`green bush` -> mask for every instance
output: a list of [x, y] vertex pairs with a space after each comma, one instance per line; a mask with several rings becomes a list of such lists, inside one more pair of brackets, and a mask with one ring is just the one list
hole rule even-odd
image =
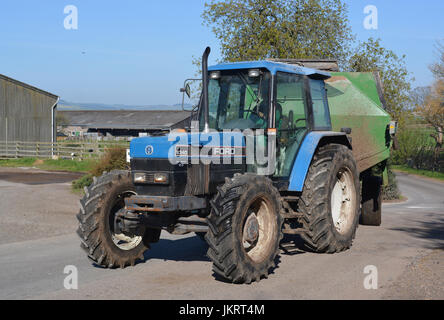
[[126, 160], [126, 149], [122, 147], [113, 147], [108, 149], [107, 148], [101, 159], [93, 165], [91, 170], [89, 174], [84, 176], [83, 177], [72, 182], [72, 187], [74, 191], [82, 190], [85, 186], [87, 187], [93, 183], [93, 177], [101, 176], [105, 172], [109, 172], [113, 170], [129, 170], [129, 166]]
[[400, 199], [400, 192], [398, 188], [396, 177], [392, 170], [391, 170], [389, 166], [388, 171], [388, 185], [382, 187], [382, 199], [385, 200], [395, 200]]
[[105, 172], [109, 172], [113, 170], [129, 170], [129, 166], [126, 160], [126, 149], [122, 147], [113, 147], [106, 150], [103, 156], [96, 164], [92, 169], [91, 172], [92, 175], [97, 177], [102, 175]]
[[[401, 128], [397, 134], [398, 144], [398, 149], [392, 151], [392, 158], [393, 164], [400, 165], [405, 165], [411, 168], [419, 169], [432, 170], [434, 167], [434, 153], [435, 143], [431, 136], [432, 130], [418, 123], [417, 124], [413, 123]], [[444, 168], [438, 168], [439, 171]]]
[[87, 187], [91, 185], [93, 181], [93, 176], [92, 174], [88, 174], [72, 182], [72, 189], [77, 192], [82, 191], [85, 186]]

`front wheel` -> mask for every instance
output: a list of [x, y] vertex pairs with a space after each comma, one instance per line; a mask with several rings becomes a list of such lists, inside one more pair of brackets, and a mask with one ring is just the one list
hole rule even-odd
[[268, 178], [251, 174], [243, 174], [227, 180], [210, 203], [212, 208], [207, 220], [209, 228], [206, 239], [209, 246], [208, 255], [213, 262], [213, 272], [233, 283], [250, 283], [254, 281], [259, 281], [262, 277], [267, 277], [270, 271], [275, 265], [275, 261], [279, 251], [279, 243], [282, 238], [282, 226], [283, 220], [280, 214], [280, 195]]
[[85, 190], [85, 195], [80, 201], [81, 208], [77, 218], [79, 222], [79, 226], [77, 233], [81, 240], [81, 247], [86, 252], [88, 256], [94, 263], [103, 267], [119, 267], [123, 268], [130, 265], [134, 265], [137, 260], [143, 260], [145, 251], [149, 249], [149, 242], [154, 242], [159, 238], [160, 232], [159, 230], [146, 229], [144, 236], [137, 235], [125, 234], [117, 228], [119, 211], [124, 209], [124, 198], [136, 194], [130, 173], [126, 171], [112, 171], [94, 180], [93, 184]]
[[299, 205], [299, 209], [303, 214], [303, 225], [306, 232], [301, 235], [307, 247], [312, 251], [332, 253], [342, 251], [349, 248], [352, 244], [358, 224], [360, 209], [360, 189], [359, 176], [352, 152], [346, 146], [335, 144], [331, 144], [320, 147], [313, 159], [307, 175]]

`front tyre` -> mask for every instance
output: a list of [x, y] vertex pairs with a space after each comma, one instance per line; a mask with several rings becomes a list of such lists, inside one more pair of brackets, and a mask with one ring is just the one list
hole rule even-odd
[[280, 214], [281, 203], [279, 193], [268, 178], [251, 174], [238, 175], [231, 179], [227, 179], [225, 184], [218, 188], [218, 192], [211, 202], [211, 211], [207, 220], [209, 228], [206, 239], [209, 246], [208, 255], [213, 262], [213, 272], [233, 283], [250, 283], [254, 281], [260, 281], [262, 277], [267, 277], [271, 269], [275, 267], [275, 261], [279, 251], [279, 243], [282, 238], [282, 226], [283, 220]]
[[159, 236], [159, 231], [147, 229], [143, 236], [123, 234], [121, 231], [115, 230], [116, 226], [116, 215], [125, 207], [124, 198], [136, 194], [134, 186], [129, 172], [116, 170], [105, 174], [94, 180], [93, 184], [85, 190], [85, 195], [80, 201], [81, 208], [77, 218], [79, 222], [79, 226], [77, 232], [81, 240], [81, 248], [86, 252], [88, 256], [94, 263], [103, 267], [119, 267], [123, 268], [130, 265], [133, 266], [137, 260], [143, 260], [145, 251], [149, 248], [149, 242], [154, 242], [153, 239]]
[[325, 252], [330, 253], [339, 252], [349, 248], [352, 244], [358, 224], [360, 209], [360, 189], [359, 176], [352, 152], [346, 146], [335, 144], [330, 144], [320, 147], [314, 157], [305, 181], [304, 188], [299, 203], [299, 209], [303, 214], [303, 225], [306, 232], [301, 235], [309, 249], [316, 252]]

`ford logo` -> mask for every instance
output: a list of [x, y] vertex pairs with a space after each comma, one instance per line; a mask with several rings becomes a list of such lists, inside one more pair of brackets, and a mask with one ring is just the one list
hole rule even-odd
[[153, 146], [152, 145], [148, 145], [147, 147], [146, 145], [145, 152], [147, 156], [148, 154], [148, 156], [153, 154], [154, 150]]

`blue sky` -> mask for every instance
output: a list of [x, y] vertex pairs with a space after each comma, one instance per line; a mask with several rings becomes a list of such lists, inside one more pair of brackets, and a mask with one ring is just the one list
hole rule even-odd
[[[56, 0], [27, 1], [23, 0], [2, 0], [0, 6], [0, 73], [49, 91], [68, 101], [142, 105], [177, 104], [181, 98], [179, 91], [184, 79], [195, 74], [195, 67], [191, 64], [192, 56], [200, 56], [206, 45], [210, 45], [213, 50], [209, 64], [216, 62], [219, 57], [218, 42], [208, 28], [202, 25], [201, 13], [204, 6], [204, 1], [165, 0], [161, 1], [145, 0], [118, 1]], [[415, 1], [411, 0], [347, 0], [352, 28], [358, 39], [364, 40], [371, 36], [381, 38], [384, 46], [393, 50], [400, 55], [405, 54], [408, 68], [415, 78], [414, 86], [428, 85], [434, 80], [427, 66], [437, 58], [434, 46], [435, 40], [444, 38], [444, 20], [442, 16], [444, 1], [440, 0]], [[363, 27], [364, 9], [368, 5], [374, 5], [379, 9], [378, 30], [367, 30]], [[66, 16], [63, 11], [65, 5], [74, 5], [78, 8], [79, 30], [65, 30], [63, 23]]]

